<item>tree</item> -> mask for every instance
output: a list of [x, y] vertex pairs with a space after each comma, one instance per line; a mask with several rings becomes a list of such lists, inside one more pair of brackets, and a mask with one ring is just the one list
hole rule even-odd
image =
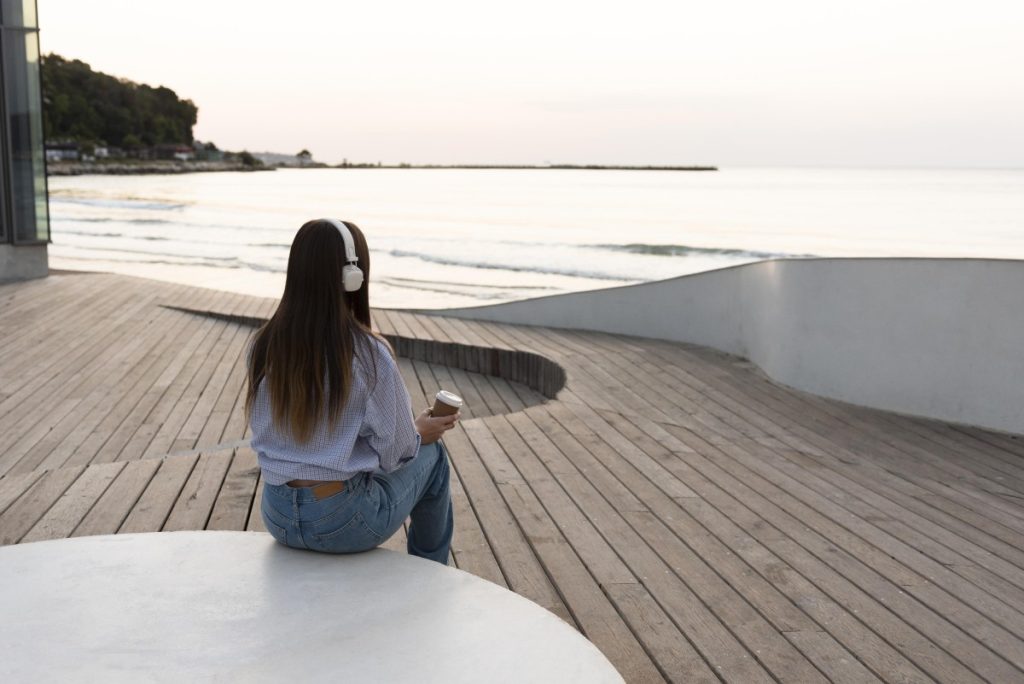
[[263, 166], [263, 162], [255, 157], [248, 151], [243, 151], [238, 155], [243, 165], [250, 167]]
[[182, 100], [171, 89], [161, 86], [153, 87], [93, 71], [89, 65], [79, 60], [69, 60], [52, 53], [41, 59], [41, 74], [44, 106], [43, 115], [45, 135], [52, 140], [71, 140], [84, 143], [104, 143], [128, 149], [146, 145], [169, 144], [189, 144], [193, 141], [192, 129], [196, 122], [198, 109], [190, 100]]

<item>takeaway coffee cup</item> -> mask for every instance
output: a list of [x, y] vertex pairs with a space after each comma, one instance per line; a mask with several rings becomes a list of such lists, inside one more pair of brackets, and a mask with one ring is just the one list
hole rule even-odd
[[462, 398], [448, 391], [442, 390], [436, 394], [434, 404], [431, 410], [432, 417], [442, 417], [454, 414], [461, 409], [463, 402]]

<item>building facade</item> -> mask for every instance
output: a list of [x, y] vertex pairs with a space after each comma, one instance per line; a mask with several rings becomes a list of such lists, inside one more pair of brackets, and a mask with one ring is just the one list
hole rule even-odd
[[45, 276], [48, 272], [47, 251], [50, 235], [43, 132], [39, 40], [36, 0], [0, 0], [0, 89], [3, 95], [0, 105], [0, 282]]

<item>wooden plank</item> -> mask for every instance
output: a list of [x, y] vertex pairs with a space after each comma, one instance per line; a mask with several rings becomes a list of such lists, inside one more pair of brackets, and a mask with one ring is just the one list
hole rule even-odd
[[[457, 471], [453, 466], [451, 472], [450, 481], [455, 529], [451, 552], [451, 564], [507, 588], [507, 583], [501, 571], [493, 552], [488, 543], [472, 505], [465, 492]], [[435, 370], [443, 367], [426, 363], [417, 365], [421, 382], [425, 386], [441, 388], [443, 383], [435, 376]], [[448, 448], [447, 441], [444, 448]]]
[[[504, 482], [497, 485], [499, 492], [514, 514], [535, 553], [551, 577], [582, 633], [599, 648], [628, 681], [657, 681], [661, 676], [656, 666], [599, 586], [572, 548], [559, 533], [557, 526], [544, 514], [528, 485], [523, 482]], [[762, 681], [756, 676], [743, 681]], [[745, 674], [753, 675], [751, 667]]]
[[236, 450], [213, 507], [206, 529], [211, 530], [244, 530], [247, 524], [259, 474], [256, 454], [250, 447], [241, 447]]
[[[876, 448], [869, 453], [875, 456], [890, 456], [889, 466], [907, 478], [926, 471], [934, 473], [934, 479], [942, 484], [944, 489], [949, 485], [975, 499], [979, 498], [993, 502], [1003, 511], [1021, 520], [1019, 508], [1000, 500], [999, 496], [1007, 494], [1015, 498], [1024, 491], [1024, 480], [1018, 472], [1001, 462], [985, 458], [986, 454], [974, 448], [943, 440], [936, 432], [937, 423], [914, 419], [904, 419], [898, 427], [894, 418], [877, 411], [858, 409], [837, 410], [830, 404], [804, 399], [801, 408], [806, 414], [809, 405], [810, 415], [821, 414], [834, 429], [837, 421], [841, 427], [837, 430], [833, 429], [829, 434], [854, 435], [854, 430], [869, 432], [875, 439]], [[796, 404], [793, 394], [779, 391], [774, 393]], [[968, 501], [969, 505], [978, 506], [982, 501]]]
[[[489, 382], [496, 392], [504, 405], [503, 413], [513, 413], [524, 410], [527, 405], [513, 387], [513, 381], [493, 376], [487, 376], [486, 380]], [[542, 403], [543, 397], [538, 396], [538, 400], [529, 403], [529, 405]], [[529, 388], [522, 387], [528, 392], [530, 392]]]
[[[236, 390], [228, 389], [229, 385], [240, 384], [242, 375], [235, 375], [238, 379], [235, 383], [231, 383], [232, 371], [236, 368], [240, 370], [244, 366], [245, 354], [245, 346], [251, 334], [251, 328], [236, 324], [234, 332], [220, 360], [213, 369], [194, 406], [191, 413], [176, 437], [176, 444], [190, 444], [189, 448], [198, 448], [201, 444], [201, 437], [225, 391], [231, 392], [226, 400], [233, 406]], [[218, 436], [223, 428], [223, 418], [219, 418], [221, 424], [215, 424], [212, 429]], [[216, 446], [216, 441], [208, 446]]]
[[[903, 510], [898, 517], [909, 521], [914, 527], [947, 544], [953, 539], [945, 529], [951, 522], [949, 516], [941, 516], [941, 527], [925, 522], [925, 518], [935, 519], [937, 511], [931, 506], [920, 507], [921, 493], [928, 494], [928, 490], [923, 489], [880, 468], [876, 474], [860, 473], [864, 468], [874, 468], [862, 459], [855, 461], [841, 461], [828, 457], [818, 456], [812, 448], [798, 453], [800, 457], [815, 459], [828, 467], [822, 475], [827, 476], [829, 470], [841, 469], [846, 477], [859, 480], [867, 485], [865, 490], [880, 490]], [[987, 520], [964, 507], [958, 510], [954, 508], [951, 512], [974, 525], [974, 530], [965, 534], [970, 543], [961, 542], [958, 546], [974, 554], [974, 543], [991, 546], [987, 539], [987, 534], [1002, 538], [1010, 537], [1009, 543], [1019, 545], [1021, 538], [1008, 528]], [[920, 518], [905, 512], [908, 508], [922, 514]], [[938, 500], [937, 507], [947, 508], [950, 504]], [[860, 463], [858, 468], [848, 467], [846, 463]], [[852, 455], [850, 459], [856, 459], [856, 455]], [[1001, 545], [1005, 550], [1007, 545]]]
[[231, 462], [233, 453], [231, 449], [208, 453], [202, 453], [183, 488], [162, 529], [166, 531], [191, 530], [201, 530], [205, 528]]
[[116, 533], [125, 521], [160, 467], [162, 462], [156, 459], [148, 459], [128, 462], [122, 462], [124, 466], [118, 475], [72, 533], [72, 537]]
[[399, 310], [388, 310], [386, 314], [386, 320], [389, 322], [394, 334], [400, 337], [411, 339], [415, 337], [404, 315]]
[[[983, 495], [984, 502], [978, 499], [980, 492], [1001, 488], [995, 481], [982, 478], [964, 468], [953, 464], [952, 459], [936, 456], [915, 444], [903, 444], [903, 454], [893, 450], [892, 445], [876, 441], [873, 437], [878, 427], [872, 424], [865, 424], [863, 431], [856, 433], [844, 432], [842, 426], [833, 421], [815, 431], [807, 429], [804, 425], [813, 414], [804, 410], [801, 421], [795, 421], [777, 413], [773, 414], [773, 419], [782, 422], [788, 431], [825, 450], [839, 448], [830, 438], [838, 432], [849, 434], [849, 440], [867, 440], [874, 448], [858, 448], [853, 458], [884, 459], [886, 467], [913, 478], [925, 473], [930, 475], [936, 482], [934, 486], [927, 480], [919, 480], [922, 486], [938, 488], [969, 507], [982, 505], [993, 506], [1019, 520], [1021, 513], [1018, 507], [1006, 503], [991, 495]], [[686, 369], [691, 373], [704, 374], [700, 363], [692, 363]], [[687, 376], [680, 376], [680, 369], [667, 366], [668, 371], [687, 383]], [[784, 430], [780, 439], [787, 440], [789, 435]], [[746, 392], [756, 392], [756, 385], [752, 385]], [[907, 455], [914, 456], [913, 460], [907, 459]], [[912, 471], [907, 470], [908, 464], [912, 466]]]
[[43, 471], [35, 471], [16, 475], [8, 475], [0, 478], [0, 513], [2, 513], [31, 487], [44, 473]]
[[[196, 441], [207, 416], [199, 412], [208, 410], [208, 402], [201, 400], [211, 389], [218, 393], [221, 387], [211, 388], [210, 384], [213, 375], [236, 340], [241, 328], [237, 324], [217, 322], [222, 331], [179, 398], [173, 409], [147, 450], [147, 454], [169, 453], [196, 448]], [[189, 424], [189, 419], [194, 415], [198, 416], [198, 426], [194, 427]]]
[[[907, 514], [905, 510], [902, 506], [906, 500], [902, 497], [900, 501], [901, 505], [898, 509], [893, 507], [888, 501], [881, 498], [877, 498], [873, 498], [872, 503], [876, 503], [880, 506], [888, 506], [893, 509], [893, 514], [899, 518], [903, 518]], [[778, 448], [775, 448], [775, 452], [789, 458], [794, 454], [798, 454], [802, 455], [805, 453], [799, 452], [783, 452], [778, 450]], [[878, 518], [878, 514], [871, 512], [873, 513], [864, 513], [870, 517]], [[849, 487], [849, 481], [841, 483], [845, 490]], [[757, 420], [756, 418], [750, 417], [745, 417], [737, 420]], [[949, 536], [946, 536], [945, 541], [949, 541]], [[803, 445], [798, 442], [794, 445]], [[875, 478], [878, 479], [888, 479], [886, 478]], [[883, 522], [882, 524], [887, 524]]]
[[[245, 411], [245, 403], [248, 390], [248, 369], [243, 355], [238, 373], [241, 377], [234, 403], [228, 414], [218, 443], [230, 443], [245, 439], [248, 427], [248, 416]], [[200, 444], [206, 444], [208, 438], [201, 435]], [[212, 441], [212, 434], [210, 439]]]
[[[191, 321], [181, 325], [179, 313], [169, 311], [166, 325], [151, 325], [154, 334], [163, 338], [147, 352], [146, 361], [137, 365], [129, 382], [123, 382], [113, 396], [121, 398], [115, 403], [106, 402], [108, 409], [87, 435], [66, 441], [61, 447], [71, 451], [65, 462], [69, 464], [89, 463], [94, 461], [105, 462], [112, 460], [103, 456], [116, 454], [115, 449], [127, 441], [127, 435], [137, 427], [137, 422], [131, 422], [133, 417], [140, 423], [145, 397], [164, 370], [169, 357], [186, 344], [194, 329]], [[168, 335], [167, 328], [174, 332]]]
[[[0, 472], [6, 472], [40, 439], [48, 433], [52, 426], [77, 405], [79, 400], [74, 396], [74, 392], [79, 391], [97, 365], [117, 355], [117, 349], [111, 347], [117, 338], [124, 333], [122, 320], [112, 321], [107, 334], [94, 341], [81, 345], [64, 357], [71, 357], [76, 364], [62, 370], [40, 386], [33, 386], [28, 395], [16, 391], [5, 403], [16, 402], [0, 416], [0, 434], [8, 435], [9, 441], [0, 457]], [[141, 302], [134, 302], [122, 309], [121, 319], [130, 317], [139, 306], [144, 306], [145, 298], [140, 298]], [[89, 361], [87, 365], [79, 365], [83, 357]]]
[[[58, 319], [53, 325], [33, 325], [34, 338], [29, 358], [10, 358], [4, 362], [17, 365], [7, 366], [16, 376], [5, 379], [5, 390], [9, 392], [18, 389], [14, 394], [30, 395], [43, 383], [42, 378], [50, 379], [72, 369], [84, 359], [89, 359], [106, 349], [101, 342], [103, 336], [112, 339], [123, 326], [131, 327], [136, 314], [152, 305], [153, 294], [120, 292], [104, 299], [109, 300], [69, 320]], [[12, 404], [13, 399], [9, 396], [0, 407], [5, 411], [3, 416], [5, 420], [9, 417]], [[52, 352], [53, 348], [63, 349], [65, 353], [55, 356]]]
[[[99, 333], [99, 328], [89, 322], [104, 321], [109, 327], [113, 321], [123, 320], [117, 316], [131, 300], [137, 298], [137, 294], [122, 290], [118, 292], [105, 292], [80, 299], [75, 295], [66, 296], [63, 300], [74, 304], [70, 313], [62, 309], [59, 302], [48, 302], [58, 311], [19, 322], [11, 321], [6, 325], [17, 326], [26, 331], [21, 347], [13, 346], [4, 357], [0, 380], [7, 396], [0, 405], [0, 410], [8, 411], [10, 396], [20, 391], [29, 393], [40, 384], [40, 377], [50, 377], [78, 358], [76, 352], [84, 353], [89, 350], [81, 333], [83, 327], [91, 327]], [[56, 356], [49, 352], [52, 344], [57, 344], [58, 348], [67, 349], [70, 341], [78, 341], [78, 349], [74, 349], [71, 354]]]
[[[649, 679], [658, 676], [656, 668], [635, 637], [599, 588], [598, 582], [619, 581], [634, 582], [635, 578], [609, 550], [603, 555], [608, 563], [615, 563], [614, 569], [595, 577], [563, 536], [563, 532], [547, 513], [529, 486], [519, 474], [506, 450], [512, 448], [507, 439], [486, 434], [493, 424], [501, 423], [500, 419], [491, 423], [476, 421], [467, 426], [467, 434], [476, 447], [500, 493], [547, 572], [554, 582], [584, 634], [599, 647], [627, 679]], [[606, 546], [593, 529], [580, 515], [574, 519], [588, 526], [590, 543]], [[542, 483], [534, 481], [534, 488]]]
[[80, 458], [77, 462], [68, 462], [75, 450], [110, 411], [115, 404], [111, 402], [111, 396], [116, 397], [131, 386], [140, 374], [148, 368], [147, 358], [151, 359], [160, 356], [161, 348], [152, 349], [151, 344], [158, 344], [168, 337], [164, 329], [171, 316], [167, 310], [160, 310], [150, 319], [149, 334], [132, 334], [132, 342], [125, 345], [101, 365], [90, 373], [86, 381], [91, 389], [83, 395], [71, 411], [61, 419], [50, 426], [46, 435], [30, 448], [15, 469], [58, 467], [88, 463], [87, 457]]
[[[163, 370], [129, 414], [106, 441], [94, 457], [95, 462], [118, 460], [133, 460], [141, 457], [168, 414], [178, 392], [177, 388], [187, 382], [186, 370], [190, 361], [201, 356], [200, 350], [206, 347], [208, 337], [216, 334], [215, 320], [202, 319], [184, 321], [191, 335], [174, 356], [165, 360]], [[184, 318], [188, 314], [178, 314]]]
[[[66, 278], [49, 277], [42, 279], [34, 279], [23, 281], [7, 281], [0, 285], [0, 315], [12, 321], [18, 321], [25, 317], [33, 317], [46, 312], [50, 303], [61, 298], [54, 293], [66, 292], [69, 288]], [[95, 278], [91, 281], [81, 282], [83, 289], [95, 286]]]
[[[741, 479], [730, 473], [730, 459], [716, 459], [714, 464], [695, 452], [680, 454], [680, 458], [717, 485], [757, 511], [756, 522], [749, 519], [745, 525], [756, 539], [759, 525], [767, 523], [789, 538], [767, 538], [765, 544], [787, 558], [787, 562], [807, 577], [813, 577], [836, 601], [848, 606], [854, 604], [857, 614], [871, 616], [873, 630], [889, 633], [888, 640], [939, 680], [978, 679], [975, 675], [947, 656], [944, 651], [962, 655], [980, 674], [986, 671], [1006, 673], [1006, 662], [975, 646], [956, 625], [942, 619], [910, 596], [924, 579], [888, 560], [861, 540], [839, 526], [830, 524], [809, 508], [798, 505], [789, 494], [757, 478], [744, 474]], [[715, 505], [728, 508], [731, 515], [741, 515], [736, 505], [719, 500]], [[903, 650], [919, 634], [929, 639], [916, 648]], [[706, 443], [702, 450], [713, 452], [718, 448]], [[888, 617], [893, 614], [899, 617], [899, 623], [894, 625]], [[674, 435], [683, 429], [666, 426]], [[797, 544], [810, 553], [806, 555], [797, 551]], [[873, 566], [864, 564], [869, 558]], [[843, 643], [852, 650], [854, 645]]]
[[259, 473], [255, 489], [254, 497], [245, 529], [248, 531], [263, 532], [267, 531], [261, 516], [261, 508], [264, 485], [262, 473]]
[[678, 630], [659, 604], [652, 597], [643, 585], [635, 583], [606, 585], [603, 589], [623, 614], [629, 615], [635, 633], [643, 640], [645, 646], [653, 656], [665, 678], [672, 682], [717, 684], [721, 680], [688, 640], [677, 638]]
[[409, 314], [412, 318], [418, 322], [426, 338], [442, 342], [451, 342], [453, 341], [444, 326], [440, 325], [439, 321], [434, 316], [423, 314]]
[[371, 310], [371, 321], [373, 329], [385, 335], [394, 335], [398, 334], [396, 329], [390, 318], [390, 312], [385, 309], [379, 309], [375, 308]]
[[446, 433], [445, 442], [451, 457], [451, 462], [458, 474], [465, 490], [470, 499], [481, 504], [475, 508], [484, 534], [488, 540], [510, 589], [544, 607], [568, 622], [575, 624], [529, 545], [514, 518], [501, 497], [494, 482], [483, 465], [473, 443], [468, 439], [465, 428], [470, 421], [461, 421], [455, 428]]
[[26, 542], [65, 538], [71, 535], [75, 529], [121, 471], [123, 464], [102, 464], [86, 468], [83, 472], [60, 497], [47, 512], [27, 533], [21, 541]]
[[[195, 403], [209, 378], [212, 368], [221, 358], [230, 339], [236, 331], [236, 325], [214, 320], [212, 331], [212, 346], [207, 346], [205, 355], [195, 355], [187, 359], [174, 379], [164, 392], [158, 404], [128, 445], [129, 450], [140, 436], [144, 439], [148, 436], [145, 428], [147, 424], [156, 427], [155, 432], [142, 453], [142, 457], [153, 457], [168, 453], [175, 449], [190, 449], [193, 443], [176, 445], [176, 436], [194, 408]], [[158, 427], [153, 423], [159, 419]]]
[[[61, 360], [46, 354], [46, 347], [50, 342], [66, 343], [77, 326], [88, 319], [86, 315], [103, 316], [116, 309], [118, 302], [111, 302], [112, 297], [102, 297], [98, 288], [88, 285], [80, 292], [70, 293], [63, 289], [52, 288], [38, 294], [37, 308], [21, 314], [5, 312], [0, 313], [0, 319], [6, 332], [1, 343], [4, 352], [0, 361], [0, 384], [3, 388], [4, 400], [20, 388], [36, 385], [38, 371]], [[120, 296], [126, 299], [127, 293], [121, 292]]]
[[786, 637], [816, 665], [830, 681], [836, 684], [859, 684], [883, 681], [853, 657], [828, 633], [820, 631], [798, 631], [787, 633]]
[[[533, 450], [541, 450], [550, 458], [555, 458], [554, 445], [535, 433], [528, 445], [509, 420], [500, 416], [482, 420], [495, 439], [477, 447], [496, 481], [507, 480], [514, 483], [520, 481], [529, 485], [536, 500], [538, 512], [545, 511], [558, 524], [561, 534], [567, 538], [597, 581], [604, 585], [615, 583], [635, 583], [637, 578], [595, 526], [594, 514], [587, 515], [563, 489], [569, 476], [564, 469], [556, 476], [549, 472]], [[605, 525], [614, 524], [612, 516], [595, 518]], [[505, 476], [505, 472], [516, 474], [512, 477]]]
[[422, 325], [416, 317], [404, 312], [395, 312], [393, 316], [399, 317], [411, 335], [410, 344], [412, 352], [410, 356], [414, 359], [426, 360], [429, 356], [431, 346], [430, 335], [426, 328]]
[[426, 406], [433, 406], [437, 392], [442, 389], [441, 384], [434, 372], [435, 364], [424, 362], [414, 362], [420, 384], [424, 391]]
[[[677, 512], [680, 505], [706, 529], [715, 530], [720, 542], [746, 561], [826, 629], [834, 630], [833, 635], [875, 671], [902, 677], [909, 681], [926, 679], [924, 673], [891, 646], [861, 624], [854, 610], [870, 616], [887, 614], [884, 607], [871, 603], [861, 594], [854, 609], [847, 610], [798, 574], [782, 572], [793, 562], [791, 550], [779, 556], [752, 541], [773, 545], [782, 538], [778, 531], [755, 516], [747, 522], [746, 531], [740, 530], [722, 510], [734, 514], [738, 510], [721, 491], [711, 487], [700, 497], [671, 498], [659, 488], [660, 480], [651, 480], [633, 468], [608, 444], [590, 439], [592, 426], [580, 423], [569, 409], [575, 407], [550, 404], [544, 408], [555, 415], [563, 427], [588, 446], [588, 451], [596, 456], [633, 492], [652, 507], [656, 516], [677, 526], [687, 520]], [[729, 566], [730, 553], [712, 552], [714, 539], [705, 533], [701, 534], [699, 525], [692, 534], [685, 534], [688, 542], [705, 544], [701, 550], [718, 565]], [[892, 620], [880, 627], [895, 640], [908, 640], [906, 624]], [[936, 649], [922, 638], [915, 642], [911, 634], [910, 639], [917, 649], [929, 654]], [[704, 487], [700, 478], [686, 477], [687, 485]], [[635, 515], [627, 514], [637, 526], [643, 521]], [[705, 498], [711, 495], [715, 506], [709, 506]], [[604, 434], [609, 429], [605, 426], [597, 431]], [[964, 670], [968, 679], [973, 675]]]
[[414, 362], [407, 358], [403, 357], [398, 357], [398, 366], [410, 398], [412, 411], [414, 415], [418, 415], [422, 410], [431, 405], [432, 402], [428, 402], [418, 374]]
[[[485, 534], [474, 507], [474, 503], [467, 495], [458, 472], [453, 467], [450, 475], [455, 531], [453, 536], [452, 549], [456, 567], [506, 588], [508, 584], [502, 572], [494, 552]], [[487, 505], [484, 501], [479, 505]]]
[[12, 544], [17, 542], [37, 523], [72, 484], [82, 472], [82, 467], [50, 471], [38, 479], [0, 515], [0, 545]]
[[[577, 470], [563, 466], [556, 469], [558, 481], [581, 507], [587, 518], [595, 522], [610, 541], [630, 551], [620, 555], [634, 573], [645, 578], [645, 584], [655, 598], [675, 597], [661, 602], [669, 606], [668, 614], [677, 618], [691, 640], [711, 659], [721, 658], [723, 640], [709, 646], [708, 640], [715, 640], [716, 621], [721, 618], [749, 649], [737, 651], [739, 661], [754, 656], [777, 675], [796, 676], [802, 681], [813, 681], [820, 676], [746, 601], [756, 596], [755, 606], [781, 629], [812, 628], [812, 623], [766, 583], [750, 577], [749, 568], [733, 569], [708, 565], [648, 511], [624, 512], [634, 507], [627, 498], [621, 513], [616, 499], [611, 499], [623, 486], [594, 488]], [[528, 415], [509, 416], [508, 420], [517, 425], [538, 455], [544, 452], [546, 462], [563, 461], [563, 455], [529, 419], [540, 412], [533, 411]], [[741, 582], [737, 590], [722, 581], [722, 572]], [[705, 603], [715, 606], [715, 616], [699, 617]], [[680, 602], [688, 593], [692, 606], [682, 610]], [[546, 491], [540, 498], [546, 502], [558, 499]], [[530, 460], [519, 456], [516, 460], [521, 470]], [[526, 474], [526, 479], [532, 483], [542, 479], [538, 475]], [[598, 561], [587, 559], [589, 568], [601, 567]], [[693, 534], [707, 535], [705, 530], [684, 535], [687, 540]], [[669, 520], [686, 516], [681, 510]], [[589, 475], [596, 467], [588, 465], [586, 471]], [[503, 436], [502, 444], [513, 440]]]
[[457, 368], [448, 367], [448, 373], [453, 386], [452, 390], [464, 399], [464, 403], [461, 411], [463, 420], [468, 420], [477, 417], [489, 415], [489, 410], [484, 401], [469, 378], [467, 371]]
[[199, 455], [183, 455], [162, 459], [160, 467], [147, 486], [142, 495], [118, 531], [122, 533], [147, 532], [155, 532], [161, 530], [199, 458]]
[[[750, 663], [758, 652], [768, 669], [794, 674], [802, 681], [815, 681], [817, 673], [788, 642], [776, 633], [734, 592], [729, 592], [714, 571], [691, 555], [692, 563], [666, 564], [653, 550], [663, 548], [666, 535], [648, 546], [596, 490], [580, 476], [573, 477], [563, 469], [555, 480], [533, 452], [542, 450], [550, 460], [559, 458], [556, 447], [533, 430], [530, 450], [502, 417], [487, 421], [494, 429], [495, 436], [535, 492], [540, 506], [547, 510], [601, 586], [635, 583], [640, 576], [655, 600], [663, 596], [662, 604], [670, 606], [668, 616], [680, 626], [672, 629], [675, 649], [693, 642], [710, 662], [744, 677], [761, 677], [764, 671]], [[737, 641], [718, 617], [731, 611], [740, 616], [733, 621], [752, 644], [750, 651]], [[719, 615], [711, 614], [697, 594], [701, 596], [714, 595]], [[641, 627], [644, 623], [643, 616], [624, 614], [626, 621]], [[631, 550], [620, 558], [611, 541]], [[643, 642], [646, 635], [637, 631], [636, 636]], [[656, 661], [663, 654], [651, 652]], [[715, 588], [700, 587], [701, 581]], [[518, 422], [527, 431], [525, 419]]]
[[508, 412], [508, 407], [488, 380], [488, 376], [480, 373], [467, 373], [468, 378], [472, 384], [476, 392], [481, 398], [487, 408], [487, 415], [498, 415]]
[[[891, 578], [903, 578], [894, 581], [914, 592], [915, 580], [908, 578], [906, 567], [917, 567], [923, 564], [930, 569], [929, 575], [932, 580], [937, 580], [955, 595], [970, 596], [972, 604], [977, 602], [1002, 625], [1015, 624], [1019, 613], [1006, 607], [1002, 601], [993, 601], [985, 592], [978, 592], [958, 579], [956, 575], [939, 563], [930, 563], [930, 559], [909, 549], [891, 536], [876, 532], [876, 527], [855, 519], [845, 524], [886, 553], [881, 554], [857, 540], [847, 537], [844, 545], [859, 558], [867, 560]], [[1018, 639], [1004, 630], [986, 626], [987, 643], [993, 644], [996, 651], [1008, 658], [1018, 649]], [[939, 611], [959, 615], [955, 622], [974, 626], [978, 620], [987, 622], [981, 614], [960, 602], [946, 598]], [[751, 458], [745, 457], [754, 446], [743, 444], [746, 451], [738, 450], [735, 446], [720, 444], [720, 448], [747, 466], [765, 474], [765, 456]], [[792, 481], [779, 485], [806, 501], [812, 501], [826, 511], [837, 510], [834, 505], [819, 496], [808, 486], [792, 487]], [[806, 508], [796, 508], [791, 512], [807, 523], [810, 515], [811, 524], [825, 536], [835, 541], [838, 531]], [[837, 511], [829, 516], [836, 520], [848, 518]], [[891, 556], [902, 559], [904, 566], [892, 562]], [[815, 526], [813, 520], [821, 520], [824, 527]], [[892, 585], [880, 585], [880, 592]], [[988, 635], [993, 628], [996, 637]], [[1019, 646], [1024, 651], [1024, 641]]]
[[[197, 442], [200, 447], [211, 447], [219, 444], [243, 439], [244, 429], [231, 426], [235, 434], [227, 437], [228, 427], [235, 417], [235, 425], [244, 424], [244, 413], [245, 393], [247, 389], [247, 357], [248, 349], [256, 332], [256, 329], [248, 329], [245, 334], [238, 353], [222, 391]], [[254, 307], [260, 305], [260, 300], [253, 298], [243, 311], [243, 315], [254, 316], [258, 313]]]

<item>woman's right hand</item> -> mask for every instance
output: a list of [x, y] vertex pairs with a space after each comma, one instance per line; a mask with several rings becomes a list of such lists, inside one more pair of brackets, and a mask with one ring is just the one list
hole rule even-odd
[[417, 432], [421, 435], [421, 444], [430, 444], [436, 442], [442, 437], [444, 432], [453, 428], [460, 416], [459, 412], [449, 416], [437, 417], [431, 416], [431, 409], [427, 408], [417, 416], [414, 422]]

